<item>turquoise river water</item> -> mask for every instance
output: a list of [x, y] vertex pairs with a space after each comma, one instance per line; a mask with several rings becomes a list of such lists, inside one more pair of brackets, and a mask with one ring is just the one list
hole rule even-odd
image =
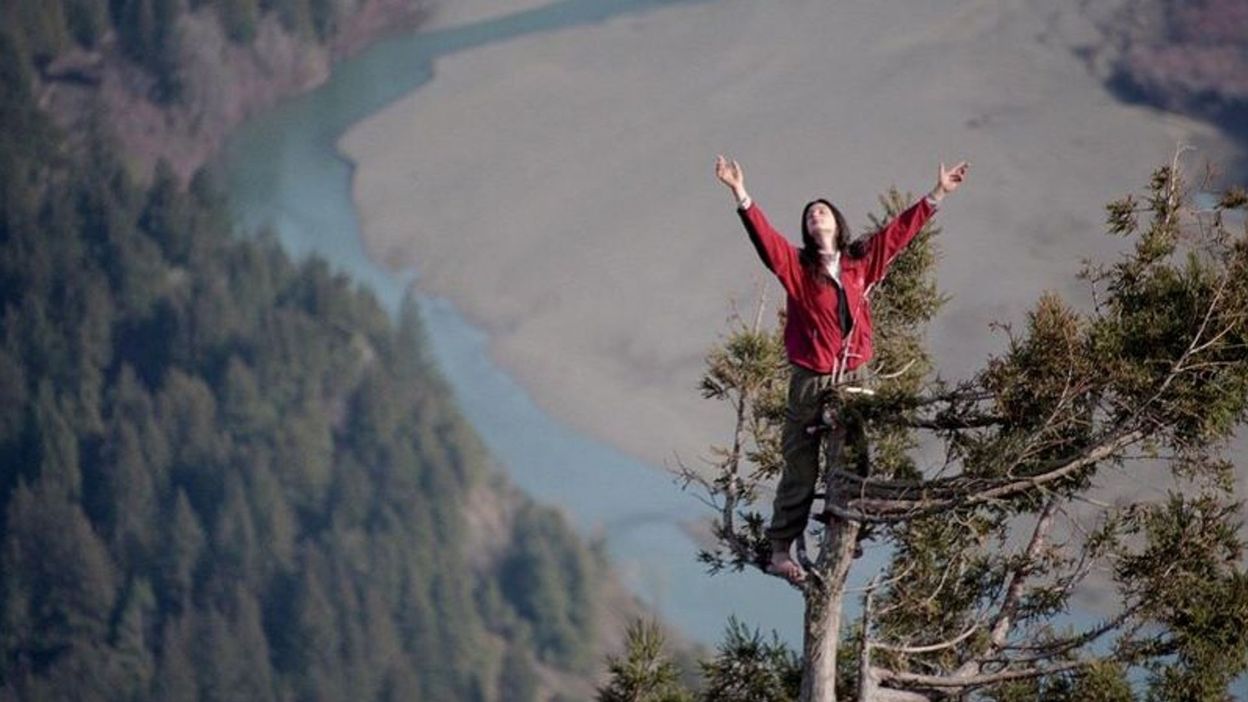
[[[486, 334], [466, 323], [448, 300], [417, 295], [438, 365], [451, 384], [461, 409], [511, 480], [540, 502], [560, 506], [584, 535], [604, 537], [608, 551], [628, 586], [686, 636], [708, 644], [718, 641], [730, 614], [765, 632], [774, 629], [790, 644], [801, 644], [801, 602], [798, 594], [777, 580], [755, 573], [709, 576], [695, 560], [698, 549], [682, 524], [710, 513], [692, 494], [684, 493], [661, 468], [643, 464], [595, 440], [573, 432], [537, 408], [522, 388], [489, 360]], [[336, 151], [335, 143], [349, 126], [431, 81], [436, 58], [535, 32], [585, 25], [622, 14], [654, 11], [672, 3], [658, 0], [564, 0], [537, 9], [443, 30], [417, 31], [382, 41], [336, 66], [329, 81], [316, 90], [284, 102], [246, 122], [230, 137], [218, 166], [226, 181], [234, 219], [245, 232], [272, 226], [286, 249], [297, 258], [315, 254], [372, 289], [388, 310], [395, 311], [417, 273], [388, 271], [367, 258], [351, 193], [351, 164]]]

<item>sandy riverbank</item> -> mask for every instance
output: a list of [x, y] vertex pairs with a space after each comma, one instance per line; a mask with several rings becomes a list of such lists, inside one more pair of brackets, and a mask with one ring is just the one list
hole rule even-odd
[[655, 464], [696, 457], [730, 433], [725, 414], [696, 393], [703, 354], [724, 328], [733, 298], [748, 306], [764, 270], [745, 238], [727, 193], [712, 177], [714, 154], [727, 151], [743, 163], [749, 188], [779, 226], [794, 235], [801, 203], [820, 194], [842, 203], [852, 223], [861, 227], [879, 192], [892, 184], [919, 193], [931, 187], [939, 160], [971, 159], [971, 180], [937, 215], [945, 228], [940, 283], [954, 297], [932, 330], [931, 343], [945, 376], [965, 375], [1003, 343], [987, 329], [990, 320], [1018, 320], [1043, 289], [1082, 295], [1075, 273], [1082, 257], [1108, 255], [1117, 243], [1101, 233], [1104, 202], [1142, 185], [1180, 142], [1202, 145], [1199, 157], [1219, 158], [1225, 143], [1199, 123], [1115, 102], [1070, 50], [1095, 35], [1078, 11], [1036, 2], [964, 0], [939, 6], [893, 0], [835, 5], [809, 0], [779, 3], [724, 2], [685, 4], [576, 29], [529, 36], [443, 59], [431, 84], [356, 126], [341, 140], [342, 151], [357, 164], [353, 188], [369, 252], [388, 266], [416, 268], [423, 291], [448, 298], [491, 335], [495, 357], [557, 418]]

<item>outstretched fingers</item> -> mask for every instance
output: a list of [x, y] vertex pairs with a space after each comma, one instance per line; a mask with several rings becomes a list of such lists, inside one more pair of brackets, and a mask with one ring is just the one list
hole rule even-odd
[[717, 178], [726, 185], [733, 187], [739, 187], [742, 185], [743, 177], [741, 166], [736, 160], [729, 159], [720, 153], [716, 158], [716, 162], [715, 169]]
[[940, 167], [942, 180], [947, 178], [959, 183], [964, 179], [969, 166], [969, 162], [961, 161], [951, 169], [946, 169], [945, 164], [942, 162]]
[[938, 186], [941, 191], [945, 193], [951, 192], [959, 186], [965, 179], [969, 167], [969, 163], [965, 161], [961, 161], [951, 169], [941, 162], [939, 168], [939, 175]]

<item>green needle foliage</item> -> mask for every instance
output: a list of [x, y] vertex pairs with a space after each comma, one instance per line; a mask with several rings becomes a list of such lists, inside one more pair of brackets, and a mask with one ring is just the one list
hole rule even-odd
[[751, 631], [734, 617], [729, 620], [723, 641], [714, 657], [700, 663], [703, 685], [699, 699], [710, 701], [733, 702], [789, 702], [796, 700], [801, 679], [801, 668], [796, 656], [774, 634], [770, 641], [763, 638], [758, 630]]
[[610, 678], [608, 684], [598, 690], [597, 699], [601, 702], [691, 702], [693, 698], [681, 685], [679, 668], [664, 653], [665, 638], [657, 622], [638, 621], [629, 626], [626, 641], [626, 651], [624, 655], [607, 659]]

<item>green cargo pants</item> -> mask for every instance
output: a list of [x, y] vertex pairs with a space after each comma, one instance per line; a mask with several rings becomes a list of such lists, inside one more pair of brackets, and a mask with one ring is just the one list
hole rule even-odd
[[[847, 434], [846, 426], [838, 424], [837, 428], [829, 432], [809, 432], [808, 428], [818, 420], [823, 392], [833, 385], [835, 379], [829, 374], [821, 374], [791, 363], [785, 424], [782, 433], [782, 446], [785, 464], [774, 498], [772, 519], [766, 533], [775, 551], [786, 551], [790, 543], [805, 530], [816, 490], [816, 482], [819, 476], [819, 452], [821, 439], [827, 434], [829, 460], [840, 462]], [[856, 443], [866, 441], [859, 427], [853, 427], [850, 440]], [[855, 381], [859, 375], [855, 370], [845, 373], [843, 381]]]

